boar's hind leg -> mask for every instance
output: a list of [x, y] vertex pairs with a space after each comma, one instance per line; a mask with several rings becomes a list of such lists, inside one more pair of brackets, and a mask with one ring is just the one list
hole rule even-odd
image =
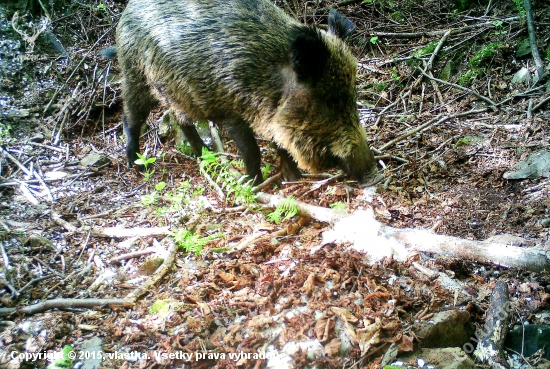
[[199, 158], [202, 154], [202, 149], [207, 147], [198, 133], [195, 127], [192, 119], [183, 113], [178, 110], [175, 115], [179, 125], [183, 132], [192, 149], [194, 154]]
[[245, 122], [239, 121], [232, 122], [225, 122], [225, 126], [230, 137], [235, 143], [246, 166], [247, 174], [253, 181], [253, 185], [260, 185], [263, 181], [262, 174], [260, 169], [261, 157], [260, 150], [252, 130]]
[[283, 179], [290, 182], [299, 180], [302, 176], [300, 171], [296, 163], [289, 153], [284, 149], [278, 147], [278, 154], [280, 158], [280, 163]]
[[[154, 103], [154, 101], [147, 86], [130, 82], [131, 80], [127, 75], [122, 87], [122, 96], [125, 103], [124, 108], [123, 124], [126, 141], [126, 145], [127, 163], [129, 168], [133, 165], [138, 158], [137, 153], [139, 153], [139, 141], [142, 127], [146, 120]], [[143, 170], [143, 165], [138, 165], [139, 170]]]

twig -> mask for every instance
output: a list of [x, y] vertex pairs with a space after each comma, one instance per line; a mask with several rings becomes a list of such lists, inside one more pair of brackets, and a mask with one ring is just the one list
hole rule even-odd
[[53, 196], [50, 190], [40, 175], [34, 170], [33, 171], [34, 177], [39, 181], [46, 192], [47, 195], [47, 199], [49, 202], [53, 202], [54, 200]]
[[10, 270], [11, 268], [10, 264], [9, 263], [9, 259], [7, 254], [5, 250], [4, 243], [3, 241], [0, 241], [0, 251], [2, 256], [6, 271]]
[[[445, 34], [449, 30], [438, 30], [436, 31], [421, 32], [411, 33], [395, 33], [377, 32], [373, 32], [367, 33], [371, 36], [385, 37], [400, 38], [413, 38], [426, 37], [437, 36]], [[453, 29], [451, 33], [453, 35], [461, 33], [470, 31], [476, 28], [480, 28], [487, 27], [492, 28], [497, 27], [494, 25], [495, 21], [491, 21]], [[510, 17], [508, 18], [502, 19], [499, 21], [510, 23], [519, 21], [519, 17]]]
[[83, 227], [83, 230], [89, 231], [95, 236], [104, 237], [121, 238], [140, 237], [144, 237], [165, 236], [171, 234], [169, 227], [134, 228], [129, 228], [111, 227], [105, 228], [87, 227]]
[[275, 175], [269, 178], [265, 181], [259, 185], [253, 188], [253, 192], [257, 192], [269, 186], [273, 183], [279, 180], [282, 176], [282, 172], [280, 172]]
[[30, 141], [26, 143], [28, 144], [41, 147], [51, 149], [49, 150], [57, 151], [63, 153], [65, 152], [65, 150], [60, 148], [49, 145], [47, 145]]
[[57, 224], [59, 225], [65, 229], [70, 232], [77, 232], [78, 228], [70, 223], [64, 220], [60, 214], [53, 210], [51, 212], [52, 216], [52, 220]]
[[480, 99], [486, 102], [492, 106], [493, 110], [497, 110], [497, 104], [490, 99], [484, 96], [483, 96], [475, 91], [465, 87], [449, 82], [439, 79], [429, 75], [424, 72], [419, 68], [417, 68], [423, 75], [431, 80], [444, 84], [448, 85], [466, 92], [468, 92], [474, 95]]
[[209, 174], [200, 164], [200, 158], [197, 160], [199, 164], [199, 170], [201, 174], [205, 177], [210, 184], [216, 191], [219, 197], [222, 202], [225, 202], [225, 195], [222, 190], [219, 186]]
[[433, 52], [425, 68], [425, 72], [431, 71], [432, 66], [436, 56], [437, 56], [442, 46], [445, 42], [449, 36], [451, 34], [452, 30], [448, 30], [443, 36], [440, 40]]
[[64, 84], [57, 89], [52, 97], [46, 106], [44, 110], [45, 114], [49, 109], [53, 101], [57, 96], [62, 88], [67, 86], [67, 84], [72, 78], [91, 52], [98, 45], [101, 40], [111, 32], [114, 27], [114, 26], [110, 28], [104, 33], [98, 39], [91, 47], [88, 51], [83, 57], [79, 63], [74, 69], [67, 79], [66, 80]]
[[472, 110], [447, 116], [442, 117], [439, 115], [431, 119], [427, 122], [411, 130], [405, 132], [400, 135], [394, 139], [388, 142], [378, 149], [381, 151], [383, 151], [401, 141], [423, 130], [432, 125], [436, 125], [450, 119], [466, 116], [468, 115], [481, 113], [487, 111], [487, 109], [480, 109], [478, 110]]
[[29, 170], [14, 157], [6, 150], [4, 148], [0, 147], [0, 151], [3, 153], [15, 164], [24, 172], [26, 173], [28, 177], [32, 177], [33, 175], [31, 171]]
[[168, 255], [160, 266], [146, 283], [142, 286], [137, 288], [129, 294], [125, 298], [134, 301], [138, 299], [145, 293], [167, 273], [174, 263], [177, 249], [176, 243], [171, 239], [165, 237], [164, 241], [169, 242]]
[[536, 111], [544, 105], [550, 101], [550, 95], [537, 104], [532, 108], [532, 112], [534, 112]]
[[116, 306], [131, 307], [135, 304], [133, 300], [125, 299], [53, 299], [51, 300], [47, 300], [37, 304], [29, 306], [14, 308], [0, 308], [0, 316], [5, 317], [15, 313], [29, 315], [35, 314], [54, 309], [85, 308], [90, 308], [110, 306]]
[[144, 255], [148, 255], [156, 252], [157, 250], [154, 248], [149, 248], [142, 250], [125, 254], [113, 258], [108, 262], [113, 263], [119, 262], [121, 261], [140, 257]]

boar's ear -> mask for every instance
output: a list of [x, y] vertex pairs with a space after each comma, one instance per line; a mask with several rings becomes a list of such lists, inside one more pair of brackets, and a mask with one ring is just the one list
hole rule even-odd
[[310, 27], [302, 27], [299, 31], [295, 33], [291, 48], [291, 56], [292, 64], [300, 82], [315, 84], [322, 75], [329, 57], [329, 51], [320, 32], [314, 28]]
[[348, 37], [355, 32], [356, 28], [354, 24], [347, 18], [335, 10], [331, 8], [329, 14], [328, 23], [328, 27], [329, 33], [334, 35], [338, 37], [343, 40], [344, 40]]

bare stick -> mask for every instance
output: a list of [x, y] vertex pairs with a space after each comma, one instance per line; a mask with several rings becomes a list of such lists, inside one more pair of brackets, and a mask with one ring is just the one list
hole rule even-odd
[[[371, 32], [367, 34], [374, 36], [382, 37], [401, 38], [409, 38], [430, 37], [437, 36], [445, 34], [449, 30], [439, 30], [435, 31], [422, 32], [410, 33], [395, 33], [375, 32]], [[452, 30], [451, 34], [457, 34], [470, 31], [477, 28], [494, 28], [496, 23], [493, 19], [493, 21], [486, 22], [458, 28]], [[510, 17], [499, 20], [508, 23], [515, 22], [519, 22], [519, 17]]]
[[14, 157], [6, 150], [4, 148], [0, 147], [0, 152], [4, 153], [12, 162], [18, 166], [21, 170], [27, 174], [27, 176], [32, 177], [33, 175], [31, 171], [29, 170]]
[[3, 241], [0, 241], [0, 251], [2, 256], [6, 271], [10, 270], [11, 268], [9, 263], [9, 259], [7, 254], [5, 250], [4, 243]]
[[126, 298], [134, 301], [141, 297], [144, 294], [167, 273], [174, 263], [177, 249], [175, 242], [171, 239], [165, 238], [164, 241], [169, 242], [168, 255], [160, 266], [146, 283], [142, 286], [137, 288], [129, 294]]
[[70, 223], [64, 220], [60, 214], [55, 211], [51, 211], [52, 216], [52, 220], [57, 224], [64, 228], [65, 229], [70, 232], [77, 232], [78, 228]]
[[171, 234], [169, 227], [134, 228], [125, 228], [115, 227], [99, 228], [93, 227], [91, 228], [85, 227], [82, 229], [86, 231], [91, 230], [92, 235], [102, 237], [123, 238], [140, 237], [144, 237], [165, 236]]
[[132, 307], [135, 304], [133, 300], [126, 299], [120, 300], [122, 299], [55, 299], [51, 300], [47, 300], [37, 304], [29, 306], [16, 308], [0, 308], [0, 316], [4, 317], [13, 314], [13, 313], [29, 315], [35, 314], [54, 309], [86, 308], [90, 308], [112, 306]]
[[411, 136], [429, 127], [443, 122], [450, 119], [466, 116], [468, 115], [481, 113], [487, 111], [487, 109], [479, 109], [477, 110], [472, 110], [447, 116], [442, 117], [439, 115], [431, 119], [427, 122], [413, 129], [407, 131], [380, 147], [379, 150], [382, 151]]
[[125, 254], [110, 259], [109, 263], [114, 263], [129, 259], [136, 258], [154, 253], [157, 251], [155, 248], [148, 248], [143, 250], [142, 250]]
[[547, 96], [547, 97], [537, 104], [532, 108], [532, 112], [534, 112], [536, 111], [545, 104], [549, 102], [550, 100], [550, 96]]
[[483, 96], [475, 91], [465, 87], [450, 82], [444, 81], [442, 80], [429, 75], [422, 71], [421, 69], [417, 68], [423, 75], [431, 80], [435, 81], [439, 83], [445, 84], [461, 90], [470, 93], [474, 95], [480, 99], [486, 102], [492, 106], [493, 110], [497, 110], [497, 104], [490, 99], [484, 96]]

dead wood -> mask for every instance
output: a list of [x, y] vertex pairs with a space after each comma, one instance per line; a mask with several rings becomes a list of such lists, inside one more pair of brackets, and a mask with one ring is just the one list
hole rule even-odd
[[[297, 207], [300, 215], [307, 216], [323, 222], [333, 223], [350, 215], [349, 213], [342, 211], [320, 207], [297, 201], [294, 201]], [[257, 200], [261, 203], [265, 204], [271, 207], [275, 208], [284, 201], [287, 199], [282, 196], [269, 194], [261, 192], [257, 194]]]
[[155, 248], [148, 248], [143, 250], [142, 250], [125, 254], [110, 259], [110, 263], [116, 263], [121, 261], [130, 259], [134, 258], [138, 258], [142, 256], [151, 254], [156, 252], [158, 250]]
[[491, 238], [484, 241], [467, 240], [452, 236], [438, 235], [428, 230], [416, 229], [399, 229], [383, 225], [374, 219], [374, 213], [370, 210], [365, 211], [358, 211], [349, 217], [345, 217], [335, 223], [331, 230], [324, 232], [322, 245], [337, 242], [341, 243], [348, 242], [352, 243], [354, 248], [369, 255], [376, 260], [391, 256], [398, 260], [404, 261], [412, 251], [437, 254], [444, 257], [459, 258], [487, 264], [495, 264], [503, 267], [534, 271], [541, 271], [550, 269], [550, 251], [540, 247], [521, 247], [511, 245], [522, 243], [523, 239], [504, 235]]
[[172, 239], [166, 238], [165, 237], [164, 242], [169, 242], [168, 254], [161, 265], [149, 279], [141, 286], [136, 289], [126, 296], [126, 300], [127, 299], [134, 301], [140, 298], [144, 294], [165, 275], [175, 262], [177, 247], [175, 243]]
[[18, 314], [31, 315], [54, 309], [65, 309], [86, 308], [90, 308], [112, 306], [117, 306], [130, 307], [134, 305], [134, 301], [127, 299], [55, 299], [44, 301], [37, 304], [24, 307], [10, 308], [0, 308], [0, 316], [5, 317], [15, 313]]
[[441, 117], [441, 114], [420, 125], [412, 129], [406, 131], [394, 139], [381, 146], [378, 150], [383, 151], [394, 145], [399, 142], [409, 137], [430, 127], [444, 122], [450, 119], [452, 119], [467, 116], [473, 114], [477, 114], [482, 113], [487, 111], [487, 109], [477, 109], [450, 115]]
[[489, 364], [491, 368], [497, 369], [510, 368], [506, 361], [503, 349], [508, 330], [508, 326], [510, 318], [510, 312], [509, 289], [506, 282], [497, 282], [492, 292], [487, 312], [485, 325], [481, 335], [476, 349], [474, 354], [478, 360], [485, 364]]
[[[444, 35], [449, 30], [445, 29], [446, 30], [427, 31], [423, 32], [403, 33], [374, 32], [367, 33], [371, 36], [385, 37], [392, 38], [403, 38], [408, 39], [412, 38], [429, 37]], [[486, 22], [457, 28], [453, 29], [451, 33], [453, 35], [471, 31], [472, 30], [478, 28], [495, 28], [495, 21]], [[520, 18], [516, 17], [511, 17], [498, 20], [504, 23], [518, 22]]]
[[427, 74], [419, 68], [417, 68], [423, 75], [433, 81], [451, 86], [452, 87], [472, 94], [491, 105], [492, 110], [496, 110], [497, 108], [497, 104], [490, 99], [482, 95], [471, 89], [464, 87], [460, 85], [445, 81], [434, 77], [428, 74]]
[[505, 267], [523, 270], [538, 271], [548, 270], [550, 266], [550, 251], [539, 247], [521, 247], [501, 242], [498, 238], [491, 238], [484, 241], [467, 240], [452, 236], [438, 235], [428, 230], [412, 229], [400, 229], [384, 226], [380, 229], [383, 239], [396, 241], [405, 247], [409, 252], [413, 250], [438, 254], [446, 257], [461, 258], [482, 263], [499, 265]]
[[111, 227], [103, 228], [93, 227], [89, 228], [87, 227], [83, 227], [83, 232], [90, 230], [92, 235], [102, 237], [123, 238], [140, 237], [144, 237], [165, 236], [171, 233], [168, 227], [159, 227], [143, 228], [139, 227], [135, 228], [129, 228]]

